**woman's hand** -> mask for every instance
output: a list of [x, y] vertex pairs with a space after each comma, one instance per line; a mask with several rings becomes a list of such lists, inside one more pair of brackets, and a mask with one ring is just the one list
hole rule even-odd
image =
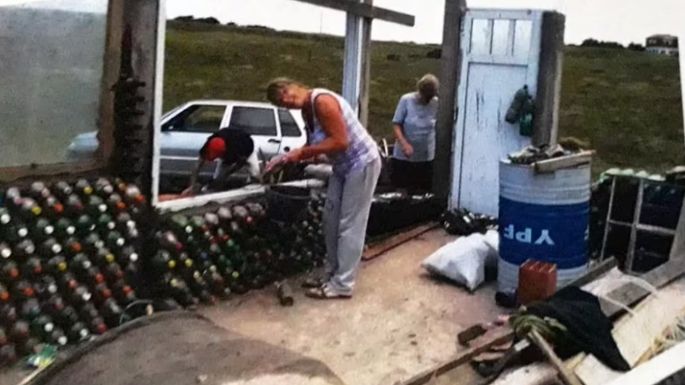
[[414, 151], [413, 146], [407, 141], [405, 141], [401, 143], [402, 150], [405, 156], [409, 158], [413, 155]]
[[302, 149], [298, 148], [291, 151], [285, 154], [275, 157], [267, 163], [264, 172], [266, 174], [273, 172], [276, 168], [281, 167], [287, 164], [292, 163], [296, 163], [300, 161], [302, 156]]

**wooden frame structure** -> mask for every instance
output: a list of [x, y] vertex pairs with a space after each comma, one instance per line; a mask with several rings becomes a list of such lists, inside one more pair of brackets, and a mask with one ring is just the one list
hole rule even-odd
[[[363, 124], [367, 124], [370, 81], [371, 29], [373, 18], [413, 27], [415, 20], [413, 16], [373, 6], [373, 0], [294, 0], [347, 12], [342, 95], [357, 112]], [[158, 202], [159, 172], [159, 143], [161, 102], [163, 93], [162, 87], [165, 25], [165, 0], [143, 0], [157, 2], [159, 13], [155, 47], [145, 49], [146, 53], [154, 52], [156, 59], [154, 107], [155, 114], [154, 127], [151, 131], [155, 135], [152, 141], [151, 188], [152, 204], [162, 211], [171, 211], [200, 206], [214, 202], [223, 202], [242, 199], [255, 194], [256, 189], [246, 188], [163, 202]]]

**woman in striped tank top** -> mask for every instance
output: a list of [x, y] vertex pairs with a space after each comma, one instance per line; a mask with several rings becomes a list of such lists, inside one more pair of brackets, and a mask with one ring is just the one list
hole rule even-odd
[[380, 174], [381, 162], [376, 144], [358, 119], [356, 114], [347, 102], [339, 95], [331, 91], [317, 88], [313, 89], [293, 80], [282, 78], [271, 81], [267, 89], [267, 98], [277, 106], [293, 109], [301, 109], [310, 135], [309, 144], [270, 161], [266, 168], [267, 172], [281, 164], [299, 162], [325, 155], [333, 163], [333, 175], [329, 178], [324, 217], [324, 227], [327, 254], [325, 276], [318, 279], [307, 280], [306, 284], [310, 287], [306, 294], [312, 297], [322, 299], [351, 297], [363, 249], [368, 218], [374, 191]]

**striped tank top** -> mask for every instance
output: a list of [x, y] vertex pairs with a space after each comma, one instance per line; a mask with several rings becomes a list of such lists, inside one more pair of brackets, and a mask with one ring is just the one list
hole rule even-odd
[[326, 134], [321, 127], [314, 108], [314, 102], [317, 97], [322, 94], [328, 94], [334, 96], [338, 102], [342, 111], [348, 137], [348, 147], [345, 151], [329, 156], [333, 163], [333, 172], [340, 176], [344, 176], [353, 170], [362, 168], [380, 157], [378, 150], [377, 145], [358, 119], [356, 114], [346, 100], [341, 96], [329, 90], [323, 89], [314, 89], [311, 95], [312, 114], [314, 127], [310, 137], [310, 144], [318, 144], [326, 138]]

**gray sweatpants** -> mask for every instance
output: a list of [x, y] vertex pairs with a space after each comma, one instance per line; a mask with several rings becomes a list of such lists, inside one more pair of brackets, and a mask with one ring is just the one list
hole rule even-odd
[[377, 159], [360, 169], [354, 170], [344, 177], [340, 177], [334, 173], [329, 179], [324, 217], [324, 228], [327, 254], [326, 271], [330, 278], [328, 284], [335, 291], [340, 294], [351, 294], [353, 289], [363, 250], [368, 219], [374, 191], [381, 171], [381, 160]]

